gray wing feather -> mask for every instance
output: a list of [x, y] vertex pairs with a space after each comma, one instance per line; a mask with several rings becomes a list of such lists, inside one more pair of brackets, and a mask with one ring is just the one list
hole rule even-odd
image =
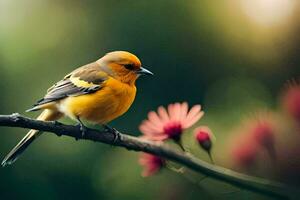
[[[105, 76], [101, 76], [97, 75], [97, 72], [99, 72], [99, 66], [95, 63], [91, 63], [87, 65], [86, 65], [75, 70], [66, 76], [65, 76], [63, 80], [60, 81], [55, 84], [50, 88], [47, 90], [47, 94], [35, 104], [34, 104], [33, 108], [28, 110], [28, 111], [32, 111], [36, 110], [35, 107], [44, 104], [62, 99], [71, 96], [77, 96], [91, 93], [95, 92], [100, 89], [101, 89], [102, 85], [102, 83], [109, 77]], [[70, 79], [72, 77], [79, 77], [79, 79], [85, 81], [89, 83], [93, 83], [94, 84], [89, 87], [79, 87], [74, 84]]]
[[86, 88], [84, 87], [78, 87], [72, 83], [68, 78], [67, 80], [65, 80], [58, 82], [56, 86], [45, 95], [44, 98], [43, 98], [37, 102], [34, 106], [42, 105], [43, 104], [62, 99], [69, 96], [77, 96], [85, 94], [92, 93], [100, 89], [102, 87], [99, 85], [97, 85]]

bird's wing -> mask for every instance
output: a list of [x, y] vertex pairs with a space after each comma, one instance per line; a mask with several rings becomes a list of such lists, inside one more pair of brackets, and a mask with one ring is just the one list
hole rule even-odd
[[75, 70], [66, 76], [60, 81], [55, 84], [47, 90], [47, 94], [40, 100], [34, 105], [34, 107], [38, 106], [55, 101], [71, 96], [77, 96], [92, 93], [102, 88], [104, 83], [109, 77], [105, 72], [100, 69], [98, 63], [92, 63], [87, 65], [86, 65]]

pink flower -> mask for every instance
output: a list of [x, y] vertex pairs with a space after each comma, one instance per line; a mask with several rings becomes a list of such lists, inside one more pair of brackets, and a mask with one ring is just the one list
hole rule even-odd
[[164, 165], [165, 161], [161, 158], [157, 156], [151, 154], [145, 153], [141, 153], [141, 155], [139, 160], [140, 166], [141, 164], [144, 168], [142, 175], [143, 177], [147, 177], [152, 175], [158, 172]]
[[266, 149], [268, 151], [269, 155], [272, 159], [275, 159], [276, 157], [276, 152], [274, 147], [275, 143], [275, 136], [274, 138], [275, 132], [274, 130], [275, 128], [271, 120], [267, 118], [265, 119], [261, 119], [254, 123], [252, 129], [250, 130], [250, 134], [251, 134], [254, 141], [262, 147]]
[[278, 124], [276, 116], [273, 112], [261, 111], [255, 114], [255, 116], [244, 121], [241, 127], [237, 130], [240, 134], [241, 138], [238, 137], [232, 144], [234, 145], [233, 156], [236, 161], [241, 165], [246, 165], [254, 162], [258, 153], [262, 150], [266, 150], [269, 155], [271, 159], [275, 160], [276, 156], [275, 143], [275, 136], [277, 132], [278, 127], [276, 125]]
[[211, 131], [208, 127], [204, 126], [200, 126], [194, 130], [194, 134], [195, 138], [200, 145], [205, 151], [210, 152], [212, 146], [212, 142], [211, 139], [212, 135]]
[[246, 167], [247, 168], [252, 166], [255, 162], [257, 158], [259, 149], [255, 143], [248, 142], [246, 143], [238, 144], [232, 151], [232, 153], [233, 159], [235, 163], [242, 167]]
[[286, 112], [300, 123], [300, 85], [298, 84], [292, 84], [284, 93], [282, 97], [282, 103], [283, 107], [286, 111]]
[[267, 120], [265, 121], [259, 121], [255, 124], [253, 124], [253, 127], [251, 133], [253, 137], [254, 140], [259, 144], [264, 147], [268, 147], [267, 148], [274, 145], [274, 128], [272, 124], [268, 121]]
[[201, 109], [201, 105], [195, 105], [188, 111], [188, 105], [185, 101], [184, 103], [179, 103], [169, 104], [167, 109], [161, 106], [158, 108], [157, 112], [152, 111], [148, 113], [148, 119], [143, 121], [139, 128], [144, 135], [143, 137], [150, 140], [159, 141], [171, 138], [175, 140], [175, 141], [179, 141], [182, 133], [186, 129], [190, 127], [198, 121], [202, 117], [204, 113]]

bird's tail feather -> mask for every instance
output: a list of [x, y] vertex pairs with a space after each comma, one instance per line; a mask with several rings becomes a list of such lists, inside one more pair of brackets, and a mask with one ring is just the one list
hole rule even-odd
[[35, 138], [37, 138], [39, 131], [35, 130], [30, 130], [22, 140], [12, 149], [4, 159], [1, 164], [3, 167], [7, 165], [13, 164], [18, 158], [21, 153], [23, 153], [26, 148], [33, 142]]
[[[37, 137], [41, 135], [41, 132], [37, 130], [32, 130], [34, 129], [30, 130], [20, 142], [12, 149], [4, 159], [1, 164], [3, 167], [7, 165], [13, 164], [18, 158], [25, 150]], [[56, 111], [54, 111], [46, 109], [46, 110], [43, 111], [37, 119], [39, 120], [48, 121], [55, 120], [59, 119], [62, 115], [62, 114]]]

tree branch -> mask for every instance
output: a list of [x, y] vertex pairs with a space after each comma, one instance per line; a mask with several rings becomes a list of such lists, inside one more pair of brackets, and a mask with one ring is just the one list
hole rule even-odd
[[166, 145], [159, 144], [128, 135], [120, 133], [119, 137], [115, 139], [115, 137], [113, 133], [109, 131], [101, 131], [88, 128], [88, 129], [83, 137], [78, 126], [65, 125], [58, 122], [48, 122], [40, 121], [21, 116], [22, 115], [16, 113], [11, 115], [0, 115], [0, 126], [15, 127], [34, 129], [53, 133], [59, 136], [65, 135], [79, 139], [91, 140], [103, 143], [127, 148], [128, 150], [141, 151], [153, 154], [171, 160], [210, 177], [229, 183], [238, 187], [243, 188], [262, 194], [282, 199], [288, 199], [288, 191], [287, 187], [280, 183], [239, 173], [225, 168], [207, 163], [191, 155], [188, 155], [183, 152], [171, 149]]

